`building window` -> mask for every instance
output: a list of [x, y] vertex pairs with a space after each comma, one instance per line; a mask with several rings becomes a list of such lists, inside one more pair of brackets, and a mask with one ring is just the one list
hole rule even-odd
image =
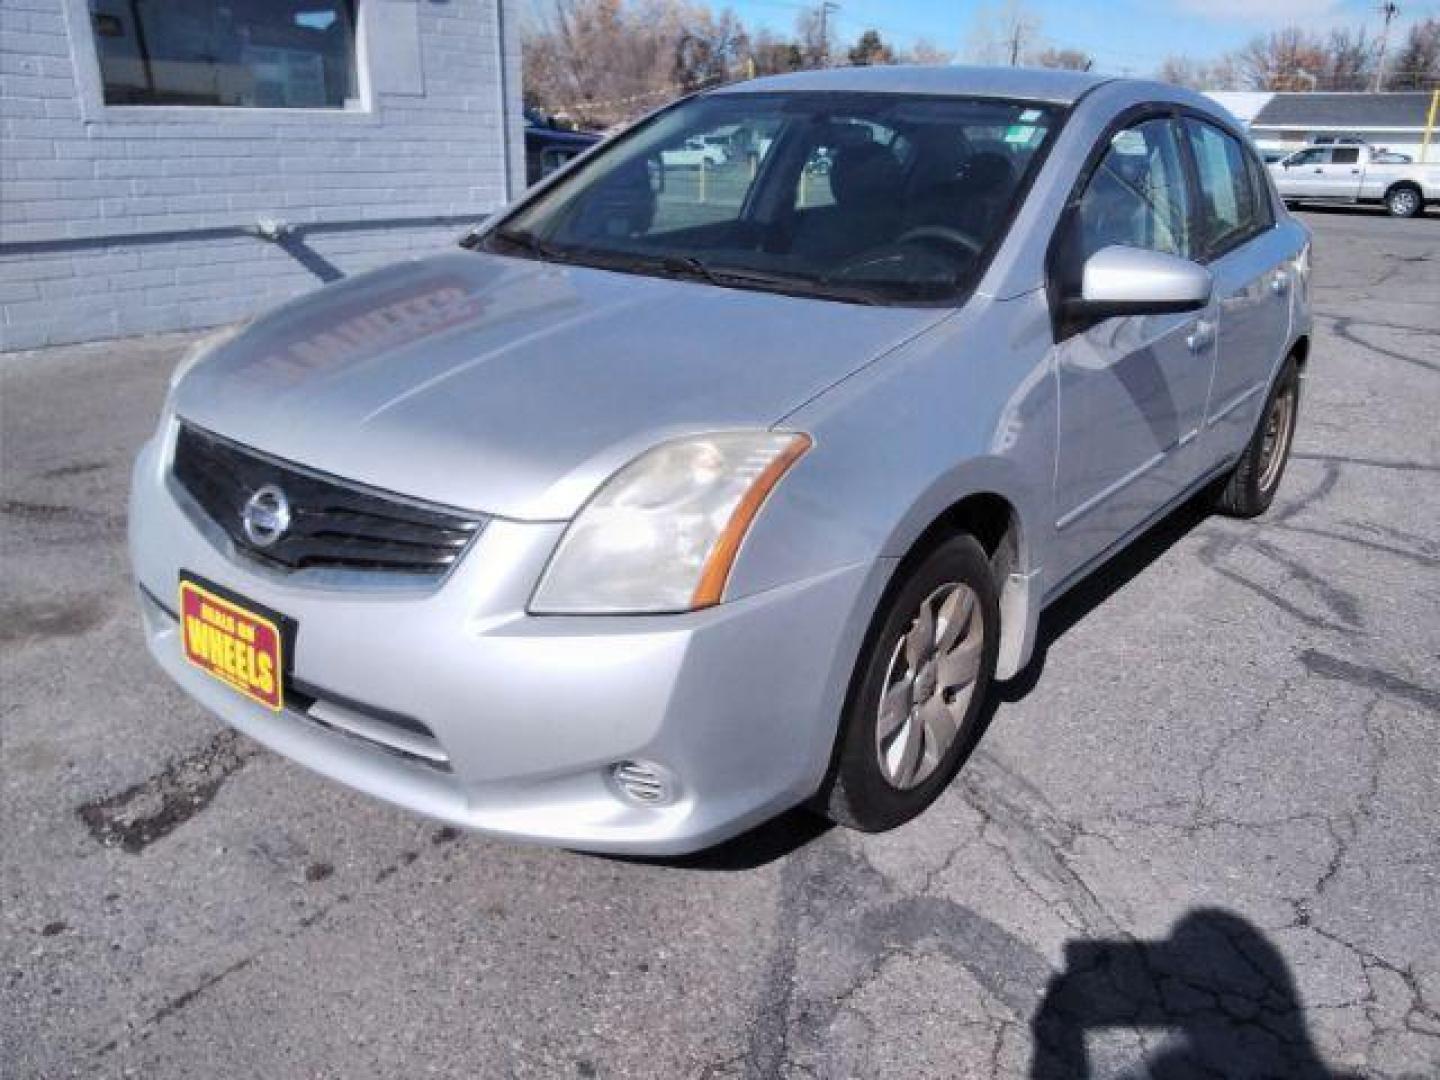
[[354, 0], [88, 0], [106, 104], [341, 109], [357, 100]]

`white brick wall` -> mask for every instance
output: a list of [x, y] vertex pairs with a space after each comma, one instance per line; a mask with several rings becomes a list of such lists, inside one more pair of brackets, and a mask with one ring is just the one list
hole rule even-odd
[[[365, 112], [103, 106], [84, 0], [0, 0], [0, 351], [131, 334], [208, 326], [237, 319], [321, 283], [315, 273], [276, 245], [233, 233], [265, 215], [299, 226], [301, 242], [320, 260], [347, 274], [452, 243], [466, 222], [495, 210], [512, 193], [523, 185], [519, 51], [513, 0], [358, 0], [362, 75], [372, 86], [413, 85], [421, 94], [374, 92]], [[407, 57], [395, 53], [400, 36], [378, 32], [396, 21], [419, 28], [420, 80], [408, 79]], [[498, 37], [503, 24], [507, 103], [501, 101]]]

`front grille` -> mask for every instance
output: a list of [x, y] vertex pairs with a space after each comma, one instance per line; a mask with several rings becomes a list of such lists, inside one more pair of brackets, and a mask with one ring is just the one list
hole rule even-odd
[[[179, 484], [242, 551], [258, 559], [288, 569], [326, 568], [402, 572], [436, 577], [446, 573], [484, 523], [484, 519], [424, 505], [310, 471], [260, 453], [187, 424], [180, 425], [173, 461], [173, 475]], [[245, 531], [242, 515], [253, 494], [267, 485], [280, 489], [289, 505], [289, 526], [268, 545], [257, 545]]]

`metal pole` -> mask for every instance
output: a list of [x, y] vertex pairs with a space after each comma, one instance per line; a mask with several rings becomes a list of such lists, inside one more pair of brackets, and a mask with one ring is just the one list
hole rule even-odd
[[819, 23], [821, 62], [821, 67], [828, 67], [830, 62], [828, 35], [828, 12], [839, 10], [839, 4], [829, 0], [823, 0], [819, 7]]
[[1428, 112], [1422, 144], [1420, 159], [1422, 163], [1428, 162], [1428, 151], [1434, 130], [1438, 111], [1440, 111], [1440, 86], [1432, 91], [1432, 97]]
[[1384, 21], [1378, 47], [1378, 53], [1374, 80], [1372, 92], [1378, 93], [1382, 90], [1385, 56], [1387, 48], [1389, 28], [1392, 20], [1399, 12], [1398, 5], [1392, 0], [1388, 0], [1378, 8], [1384, 16]]

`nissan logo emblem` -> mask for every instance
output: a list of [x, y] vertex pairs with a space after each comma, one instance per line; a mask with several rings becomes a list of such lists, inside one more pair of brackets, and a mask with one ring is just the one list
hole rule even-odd
[[241, 522], [245, 535], [257, 548], [268, 548], [280, 539], [290, 527], [292, 515], [288, 498], [277, 485], [267, 484], [256, 490], [246, 502], [241, 512]]

